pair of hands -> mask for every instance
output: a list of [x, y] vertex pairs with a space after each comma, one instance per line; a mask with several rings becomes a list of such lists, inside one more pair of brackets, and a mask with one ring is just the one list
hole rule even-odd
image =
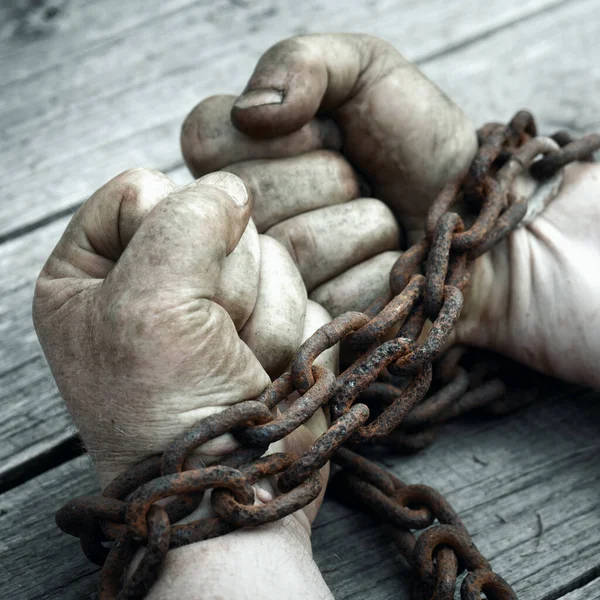
[[[324, 322], [347, 310], [362, 310], [387, 287], [387, 277], [402, 242], [411, 243], [419, 236], [427, 209], [441, 187], [469, 164], [476, 150], [475, 129], [459, 108], [389, 45], [368, 36], [318, 35], [290, 39], [273, 47], [261, 59], [242, 97], [218, 96], [207, 99], [194, 109], [183, 124], [181, 144], [186, 162], [197, 181], [179, 190], [161, 173], [143, 169], [129, 170], [104, 185], [78, 211], [39, 276], [34, 303], [34, 323], [55, 379], [87, 447], [95, 459], [102, 485], [143, 457], [162, 452], [172, 439], [208, 414], [256, 396], [285, 369], [299, 344]], [[597, 386], [600, 380], [593, 367], [600, 356], [599, 282], [589, 270], [600, 250], [600, 235], [594, 225], [600, 209], [593, 202], [599, 188], [600, 170], [593, 164], [576, 164], [567, 169], [561, 193], [531, 224], [519, 230], [478, 261], [455, 340], [500, 351], [552, 375]], [[331, 597], [310, 557], [308, 533], [317, 508], [315, 503], [293, 517], [255, 531], [243, 531], [172, 551], [151, 598], [242, 597], [250, 589], [254, 597], [299, 597]], [[287, 449], [306, 447], [327, 428], [323, 414], [317, 414], [307, 425], [281, 442]], [[233, 437], [223, 436], [200, 449], [206, 463], [235, 447]], [[286, 562], [279, 576], [256, 583], [253, 572], [275, 573]], [[321, 358], [335, 372], [338, 359], [335, 348]], [[235, 569], [236, 578], [227, 577], [227, 569]]]

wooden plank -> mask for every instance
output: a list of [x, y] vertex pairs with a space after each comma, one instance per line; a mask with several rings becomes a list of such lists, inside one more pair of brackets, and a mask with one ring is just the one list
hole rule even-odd
[[[520, 600], [538, 600], [548, 597], [557, 589], [568, 589], [571, 583], [599, 566], [597, 530], [600, 524], [597, 499], [600, 488], [600, 466], [598, 462], [597, 424], [600, 413], [597, 394], [589, 394], [563, 402], [554, 401], [533, 407], [488, 428], [473, 430], [473, 423], [456, 425], [435, 445], [423, 453], [407, 459], [385, 460], [399, 476], [410, 482], [422, 482], [438, 488], [459, 512], [477, 544], [496, 570], [514, 586]], [[381, 600], [408, 596], [407, 571], [381, 528], [371, 521], [348, 512], [340, 514], [334, 505], [326, 504], [320, 516], [321, 524], [313, 535], [316, 561], [328, 570], [326, 577], [338, 600], [367, 598]]]
[[[168, 4], [156, 1], [132, 0], [124, 4], [118, 0], [104, 0], [100, 2], [80, 1], [74, 6], [64, 1], [30, 4], [24, 9], [7, 4], [0, 7], [0, 68], [4, 75], [3, 84], [29, 78], [50, 68], [96, 50], [147, 26], [153, 21], [167, 18], [177, 13], [188, 15], [201, 14], [211, 33], [234, 16], [234, 20], [250, 18], [250, 33], [254, 33], [257, 27], [254, 22], [263, 19], [270, 20], [269, 27], [281, 20], [292, 19], [289, 30], [295, 35], [314, 28], [312, 21], [338, 17], [340, 24], [358, 29], [357, 25], [362, 19], [375, 17], [382, 20], [396, 9], [396, 3], [386, 1], [346, 3], [344, 15], [340, 17], [338, 7], [328, 7], [314, 2], [304, 10], [290, 2], [286, 3], [276, 0], [252, 2], [238, 2], [202, 0], [172, 0]], [[440, 52], [440, 46], [454, 45], [556, 5], [556, 1], [541, 0], [509, 1], [503, 4], [491, 4], [486, 11], [479, 3], [470, 0], [461, 6], [447, 7], [439, 0], [427, 0], [418, 11], [412, 10], [409, 2], [402, 3], [401, 9], [419, 30], [427, 30], [428, 36], [416, 36], [415, 27], [409, 28], [405, 25], [407, 36], [405, 47], [415, 58]], [[46, 19], [48, 26], [37, 35], [29, 23]], [[380, 23], [380, 27], [388, 27], [397, 34], [398, 22]], [[50, 3], [54, 9], [50, 18], [43, 14], [48, 7]], [[440, 16], [440, 10], [450, 22], [446, 24]]]
[[79, 0], [75, 3], [64, 0], [42, 0], [29, 3], [5, 3], [0, 6], [0, 68], [4, 76], [2, 84], [27, 79], [76, 56], [101, 48], [105, 48], [115, 40], [153, 20], [164, 18], [170, 13], [181, 11], [198, 0], [172, 0], [166, 3], [131, 0], [125, 3], [114, 0], [91, 1]]
[[4, 342], [0, 345], [0, 415], [0, 486], [5, 485], [8, 472], [14, 474], [17, 467], [31, 458], [48, 451], [74, 434], [74, 429], [64, 407], [60, 401], [52, 378], [33, 329], [31, 318], [31, 304], [34, 282], [50, 251], [63, 230], [68, 219], [62, 219], [49, 226], [5, 244], [0, 253], [0, 289], [4, 290], [0, 298], [0, 336]]
[[97, 491], [90, 460], [86, 456], [71, 461], [1, 496], [0, 503], [0, 597], [18, 600], [49, 599], [94, 599], [98, 568], [83, 558], [77, 540], [64, 535], [55, 525], [53, 513], [64, 501], [73, 495], [91, 494]]
[[[491, 420], [470, 419], [454, 424], [431, 448], [416, 456], [385, 459], [397, 475], [410, 482], [423, 482], [439, 488], [459, 512], [484, 554], [491, 560], [493, 567], [513, 585], [521, 600], [536, 600], [561, 597], [553, 592], [579, 587], [579, 580], [600, 566], [600, 514], [597, 509], [600, 480], [597, 434], [600, 406], [598, 393], [573, 393], [568, 402], [563, 398], [541, 403], [509, 417]], [[96, 492], [87, 456], [70, 462], [0, 496], [0, 598], [91, 598], [97, 579], [96, 571], [81, 555], [76, 541], [57, 532], [53, 520], [54, 509], [74, 495]], [[314, 556], [337, 600], [360, 599], [381, 600], [408, 599], [407, 569], [377, 521], [327, 498], [313, 532]], [[567, 595], [568, 600], [597, 597], [590, 595]]]
[[481, 42], [458, 49], [423, 65], [424, 72], [448, 93], [459, 105], [463, 106], [475, 123], [480, 124], [488, 120], [506, 121], [520, 108], [529, 108], [537, 117], [542, 131], [550, 132], [563, 127], [579, 134], [600, 130], [600, 99], [595, 92], [600, 84], [599, 47], [597, 41], [600, 35], [600, 11], [596, 0], [568, 2], [555, 10], [546, 12], [531, 21], [524, 21], [498, 32]]
[[252, 2], [201, 2], [153, 3], [160, 8], [149, 12], [141, 0], [129, 3], [107, 0], [103, 2], [71, 3], [71, 14], [54, 34], [29, 46], [17, 35], [3, 42], [6, 57], [0, 64], [8, 72], [0, 87], [0, 162], [2, 166], [4, 201], [0, 207], [0, 238], [74, 205], [116, 173], [135, 165], [153, 166], [165, 171], [180, 163], [178, 136], [183, 117], [201, 98], [214, 93], [239, 91], [260, 54], [272, 43], [294, 34], [325, 30], [358, 31], [375, 34], [392, 41], [412, 59], [418, 60], [440, 54], [449, 47], [456, 47], [522, 18], [565, 3], [554, 0], [491, 0], [484, 5], [475, 0], [459, 3], [431, 0], [423, 2], [380, 0], [347, 2], [343, 11], [335, 3], [259, 0]]
[[561, 597], [562, 600], [600, 600], [600, 579], [597, 578], [586, 585], [575, 590]]
[[[507, 118], [511, 108], [535, 97], [535, 108], [541, 112], [543, 126], [567, 126], [574, 123], [569, 116], [562, 122], [560, 107], [576, 100], [577, 91], [582, 89], [583, 69], [589, 65], [591, 53], [585, 41], [596, 30], [600, 35], [600, 13], [592, 1], [570, 3], [568, 7], [541, 16], [535, 22], [535, 29], [531, 23], [518, 24], [454, 53], [452, 59], [442, 58], [427, 64], [426, 68], [447, 87], [454, 86], [451, 92], [462, 96], [465, 104], [471, 102], [470, 111], [480, 121], [497, 113]], [[0, 299], [0, 331], [3, 341], [0, 351], [0, 409], [10, 416], [0, 422], [0, 439], [9, 441], [0, 445], [0, 484], [17, 465], [41, 452], [46, 452], [70, 436], [72, 429], [63, 407], [57, 400], [31, 324], [29, 309], [35, 277], [66, 224], [65, 218], [0, 246], [0, 288], [4, 292]], [[517, 68], [523, 56], [528, 56], [527, 67], [522, 67], [517, 78], [503, 71], [498, 83], [488, 74], [493, 72], [498, 48], [504, 48], [503, 60]], [[551, 96], [552, 72], [549, 65], [556, 65], [557, 71], [564, 74], [560, 89], [556, 89], [558, 110], [553, 112], [552, 103], [545, 101]], [[588, 100], [583, 94], [578, 106], [585, 121], [580, 127], [587, 128], [594, 116], [587, 108], [593, 109], [600, 101], [598, 97]], [[600, 69], [593, 65], [584, 76], [589, 85], [600, 85]], [[535, 53], [540, 43], [531, 35], [534, 29], [544, 35], [540, 39], [563, 40], [559, 43], [543, 44], [542, 51]], [[188, 176], [182, 167], [172, 172], [178, 182], [184, 182]], [[505, 91], [498, 100], [500, 91], [486, 92], [494, 84]], [[569, 59], [563, 57], [564, 44], [570, 46]], [[534, 84], [538, 73], [542, 83], [538, 90]], [[23, 382], [14, 398], [12, 390], [19, 382]], [[37, 382], [34, 387], [28, 388], [25, 381]], [[114, 154], [123, 156], [122, 150], [114, 149]], [[13, 206], [9, 210], [14, 216], [18, 213]], [[481, 61], [487, 69], [479, 67]]]

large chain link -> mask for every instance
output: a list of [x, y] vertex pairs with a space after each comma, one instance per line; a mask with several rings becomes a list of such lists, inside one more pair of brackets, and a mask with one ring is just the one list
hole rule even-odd
[[[323, 485], [319, 470], [332, 459], [339, 471], [332, 486], [368, 507], [391, 526], [391, 535], [414, 570], [413, 598], [453, 599], [458, 574], [467, 571], [461, 587], [462, 600], [479, 600], [482, 594], [503, 600], [513, 599], [517, 596], [478, 551], [457, 514], [437, 491], [423, 485], [408, 485], [347, 448], [374, 442], [401, 451], [416, 451], [433, 441], [438, 425], [462, 413], [487, 405], [496, 413], [511, 408], [500, 401], [506, 389], [502, 381], [476, 368], [470, 375], [458, 364], [466, 349], [455, 347], [442, 356], [463, 308], [463, 291], [468, 284], [474, 261], [516, 228], [528, 212], [528, 197], [515, 197], [513, 184], [519, 175], [527, 173], [540, 180], [551, 178], [572, 160], [588, 160], [600, 146], [598, 134], [575, 140], [562, 131], [551, 138], [536, 137], [536, 126], [532, 114], [521, 110], [507, 126], [490, 123], [479, 130], [479, 150], [467, 172], [446, 186], [428, 211], [424, 238], [401, 255], [391, 270], [389, 291], [363, 312], [347, 312], [322, 327], [301, 346], [292, 362], [291, 371], [274, 380], [256, 400], [246, 401], [208, 417], [173, 441], [161, 456], [150, 457], [115, 479], [100, 496], [76, 498], [60, 508], [55, 519], [62, 530], [79, 538], [85, 555], [101, 569], [100, 599], [143, 598], [156, 580], [168, 549], [223, 535], [241, 527], [256, 527], [294, 513], [317, 498]], [[329, 414], [331, 426], [301, 457], [286, 452], [263, 456], [270, 444], [286, 437], [322, 408]], [[240, 448], [212, 467], [197, 463], [193, 451], [224, 433], [233, 433]], [[351, 361], [339, 376], [314, 362], [324, 351], [343, 341]], [[254, 484], [264, 477], [275, 477], [279, 493], [270, 503], [255, 503]], [[214, 517], [179, 523], [194, 512], [209, 489]], [[132, 574], [125, 576], [134, 555], [143, 546], [143, 554]], [[300, 395], [282, 412], [273, 410], [294, 392]], [[450, 211], [459, 201], [466, 216]], [[433, 379], [435, 391], [425, 398]], [[411, 530], [424, 530], [417, 539]]]

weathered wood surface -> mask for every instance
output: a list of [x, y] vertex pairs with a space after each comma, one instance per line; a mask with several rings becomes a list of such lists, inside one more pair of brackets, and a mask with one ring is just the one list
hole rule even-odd
[[[137, 165], [158, 167], [181, 183], [189, 179], [179, 155], [178, 134], [182, 118], [197, 101], [208, 94], [239, 91], [258, 56], [273, 42], [293, 34], [321, 31], [362, 31], [390, 40], [465, 108], [476, 123], [507, 118], [517, 107], [533, 108], [543, 129], [568, 128], [578, 132], [600, 129], [599, 67], [600, 7], [599, 0], [469, 0], [464, 2], [371, 0], [334, 3], [265, 0], [148, 2], [141, 0], [14, 2], [0, 3], [0, 172], [3, 176], [0, 222], [0, 489], [59, 449], [75, 433], [56, 392], [32, 328], [30, 308], [34, 279], [75, 207], [100, 184], [125, 168]], [[576, 600], [600, 598], [600, 535], [598, 437], [600, 402], [589, 394], [552, 399], [547, 405], [501, 421], [472, 421], [451, 427], [439, 443], [421, 455], [393, 463], [396, 472], [408, 480], [439, 486], [461, 512], [482, 550], [524, 599]], [[55, 530], [52, 513], [68, 497], [95, 489], [86, 459], [76, 459], [0, 496], [0, 598], [92, 598], [96, 568], [87, 564], [72, 541]], [[325, 504], [314, 532], [315, 556], [337, 598], [406, 598], [406, 571], [374, 521], [330, 501]]]
[[596, 600], [600, 599], [600, 579], [596, 579], [588, 584], [569, 593], [563, 597], [563, 600]]
[[[32, 42], [18, 23], [4, 26], [6, 39], [0, 41], [0, 122], [3, 134], [0, 140], [0, 168], [3, 172], [3, 202], [0, 208], [0, 236], [11, 235], [79, 202], [110, 177], [129, 166], [144, 165], [168, 171], [182, 164], [178, 151], [178, 134], [183, 117], [201, 98], [214, 93], [239, 92], [259, 55], [271, 44], [293, 34], [320, 31], [357, 31], [376, 34], [394, 43], [414, 61], [430, 61], [483, 36], [542, 11], [549, 11], [562, 24], [563, 5], [580, 3], [552, 0], [471, 0], [461, 3], [432, 0], [425, 2], [377, 0], [345, 2], [342, 9], [337, 2], [257, 0], [250, 2], [179, 1], [166, 3], [134, 1], [107, 0], [80, 5], [74, 2], [54, 17], [55, 34]], [[546, 52], [558, 56], [571, 44], [554, 35]], [[443, 85], [453, 78], [454, 68], [439, 81]], [[520, 40], [516, 48], [502, 47], [514, 55], [525, 40]], [[488, 50], [482, 55], [494, 60], [498, 52]]]
[[545, 11], [534, 19], [521, 21], [481, 41], [422, 64], [426, 74], [440, 85], [459, 105], [463, 106], [475, 123], [491, 120], [507, 121], [518, 107], [533, 110], [542, 130], [548, 133], [560, 128], [568, 128], [579, 135], [600, 130], [600, 97], [596, 93], [600, 80], [600, 65], [598, 59], [600, 32], [600, 6], [597, 0], [570, 1], [554, 9]]
[[[600, 511], [598, 505], [600, 470], [598, 432], [600, 409], [597, 394], [575, 393], [537, 404], [504, 419], [470, 419], [451, 425], [434, 446], [416, 456], [385, 460], [395, 473], [410, 482], [424, 482], [440, 489], [459, 512], [483, 553], [491, 560], [493, 567], [514, 586], [521, 600], [579, 600], [597, 595], [566, 594], [591, 580], [598, 567], [598, 548], [600, 544]], [[53, 523], [53, 511], [71, 496], [97, 491], [87, 457], [74, 460], [0, 496], [0, 598], [32, 599], [92, 598], [98, 571], [82, 557], [76, 540], [60, 534]], [[313, 532], [314, 556], [337, 600], [395, 600], [408, 598], [407, 568], [375, 519], [327, 499]], [[597, 579], [592, 589], [599, 590]]]
[[50, 250], [66, 225], [67, 219], [63, 219], [0, 246], [0, 339], [4, 340], [0, 346], [0, 481], [0, 486], [7, 484], [7, 480], [19, 474], [20, 466], [33, 460], [40, 454], [50, 450], [75, 434], [64, 406], [58, 399], [57, 391], [33, 329], [31, 310], [34, 281]]
[[[448, 33], [445, 39], [455, 47], [442, 56], [425, 60], [424, 67], [428, 74], [461, 103], [476, 122], [509, 117], [516, 107], [531, 106], [540, 116], [542, 129], [565, 127], [577, 130], [599, 129], [600, 97], [586, 91], [600, 88], [600, 70], [592, 59], [595, 40], [600, 38], [600, 12], [597, 0], [585, 0], [556, 5], [521, 3], [524, 10], [547, 8], [534, 18], [505, 26], [489, 36], [461, 46], [458, 35]], [[0, 422], [0, 439], [9, 440], [0, 446], [0, 486], [23, 462], [51, 449], [72, 435], [69, 421], [61, 404], [57, 401], [31, 325], [29, 308], [35, 277], [68, 220], [63, 218], [0, 245], [0, 331], [3, 341], [0, 351], [0, 410], [10, 417]], [[46, 217], [49, 210], [68, 207], [101, 181], [85, 170], [77, 171], [90, 157], [69, 157], [69, 165], [56, 163], [63, 176], [60, 185], [50, 184], [43, 174], [32, 175], [27, 185], [43, 185], [45, 190], [33, 193], [29, 187], [22, 188], [14, 203], [8, 191], [0, 208], [11, 218], [21, 218], [35, 210], [36, 202], [43, 200]], [[396, 8], [382, 2], [374, 4], [371, 31], [376, 32], [376, 21], [399, 47], [407, 45], [390, 24], [399, 21], [403, 29], [409, 29], [413, 55], [418, 54], [418, 37], [406, 24], [411, 18], [420, 24], [426, 14], [431, 20], [431, 31], [439, 31], [454, 3], [416, 3], [423, 11], [422, 15], [403, 3]], [[88, 148], [103, 179], [136, 162], [136, 152], [151, 152], [133, 133], [124, 137], [119, 148]], [[146, 87], [136, 93], [149, 96], [144, 102], [153, 102], [159, 107], [181, 102], [178, 120], [191, 105], [205, 94], [222, 89], [222, 83], [208, 76], [200, 88], [188, 79], [161, 104]], [[243, 39], [239, 48], [229, 50], [239, 58], [244, 47], [249, 51], [237, 76], [240, 84], [256, 56], [273, 40], [267, 36], [263, 45]], [[104, 100], [86, 104], [98, 131], [111, 128], [94, 113]], [[229, 64], [226, 52], [203, 64], [208, 69], [225, 69]], [[178, 159], [177, 134], [173, 128], [173, 135], [165, 137], [173, 165]], [[273, 25], [276, 35], [283, 35], [296, 21], [283, 25], [282, 13], [278, 11], [279, 18]], [[472, 36], [483, 30], [449, 21], [449, 32], [455, 27]], [[102, 171], [103, 152], [113, 161], [123, 161], [114, 170]], [[124, 33], [119, 52], [135, 52]], [[421, 34], [426, 47], [421, 56], [433, 52], [429, 35]], [[66, 205], [54, 195], [57, 189], [72, 197]], [[348, 10], [358, 19], [367, 10], [358, 5]], [[185, 168], [179, 167], [174, 171], [177, 181], [186, 180]], [[65, 144], [78, 146], [66, 133], [72, 125], [64, 124]], [[159, 86], [163, 71], [159, 70], [153, 74]], [[508, 13], [517, 18], [523, 15], [514, 7]], [[171, 50], [172, 60], [179, 60], [179, 51]], [[503, 16], [495, 25], [506, 23], [504, 11], [498, 10]], [[139, 105], [140, 114], [149, 110], [147, 105]], [[102, 52], [109, 52], [112, 45], [107, 41]], [[145, 162], [160, 166], [158, 159]], [[5, 177], [9, 189], [13, 177]], [[112, 107], [113, 118], [120, 118]], [[196, 22], [190, 17], [189, 28]], [[31, 132], [26, 127], [20, 135]], [[258, 30], [264, 32], [262, 20]], [[55, 60], [68, 60], [62, 55]], [[166, 55], [159, 59], [166, 63]]]

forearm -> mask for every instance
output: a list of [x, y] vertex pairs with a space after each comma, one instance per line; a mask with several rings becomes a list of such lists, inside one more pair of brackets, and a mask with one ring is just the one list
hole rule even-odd
[[248, 599], [299, 600], [308, 598], [316, 600], [333, 599], [312, 557], [310, 538], [305, 528], [293, 517], [287, 517], [281, 521], [254, 529], [240, 530], [225, 536], [193, 544], [172, 550], [168, 554], [160, 576], [148, 596], [148, 600], [243, 600]]

